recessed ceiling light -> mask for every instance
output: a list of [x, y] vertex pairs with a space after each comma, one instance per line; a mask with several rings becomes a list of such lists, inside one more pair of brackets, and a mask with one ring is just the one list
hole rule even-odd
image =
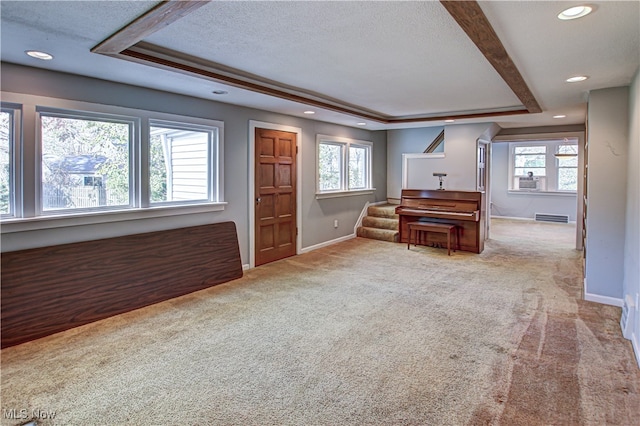
[[222, 90], [216, 90], [212, 91], [213, 94], [218, 95], [224, 95], [228, 94], [228, 91]]
[[559, 114], [561, 115], [554, 115], [553, 118], [555, 119], [566, 118], [566, 115]]
[[447, 119], [443, 121], [446, 123], [452, 123], [456, 121], [453, 119]]
[[593, 11], [592, 7], [588, 6], [577, 6], [566, 9], [557, 16], [559, 20], [570, 20], [579, 18], [587, 15]]
[[586, 76], [575, 76], [567, 79], [565, 81], [571, 83], [584, 81], [589, 78]]
[[367, 123], [365, 122], [360, 122], [356, 123], [358, 126], [366, 126]]
[[305, 114], [312, 115], [310, 114], [315, 114], [315, 111], [308, 110], [303, 112]]
[[50, 54], [45, 52], [33, 50], [29, 50], [24, 52], [31, 57], [42, 60], [52, 60], [53, 56]]

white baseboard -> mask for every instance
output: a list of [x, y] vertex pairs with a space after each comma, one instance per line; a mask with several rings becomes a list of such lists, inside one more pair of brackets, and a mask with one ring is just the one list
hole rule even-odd
[[532, 218], [512, 217], [505, 216], [491, 215], [491, 219], [505, 219], [509, 220], [526, 221], [532, 222], [535, 220]]
[[[301, 249], [298, 254], [306, 253], [318, 249], [351, 239], [356, 238], [356, 233], [349, 235], [332, 240], [328, 241]], [[251, 269], [250, 264], [242, 264], [243, 271]]]
[[584, 294], [584, 300], [604, 304], [619, 307], [623, 307], [623, 299], [610, 297], [587, 293]]
[[583, 284], [584, 300], [603, 304], [610, 305], [622, 308], [623, 306], [623, 298], [617, 298], [595, 294], [587, 292], [587, 281], [586, 276], [583, 280]]
[[357, 229], [362, 225], [363, 218], [367, 215], [368, 207], [374, 203], [366, 202], [354, 226], [354, 234], [357, 233]]
[[357, 234], [357, 230], [362, 224], [363, 219], [368, 213], [368, 206], [383, 205], [388, 203], [385, 201], [380, 201], [378, 202], [366, 202], [354, 226], [354, 234]]
[[301, 249], [300, 254], [306, 253], [318, 249], [328, 246], [351, 239], [356, 238], [356, 234], [355, 233], [332, 240], [328, 241]]
[[605, 305], [617, 306], [618, 308], [622, 308], [622, 299], [616, 298], [618, 297], [600, 296], [599, 294], [585, 293], [584, 296], [584, 300], [591, 302], [601, 303]]

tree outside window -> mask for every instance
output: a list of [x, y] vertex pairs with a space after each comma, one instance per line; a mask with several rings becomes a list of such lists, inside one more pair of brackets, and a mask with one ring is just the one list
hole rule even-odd
[[546, 176], [546, 146], [523, 146], [514, 148], [514, 163], [515, 167], [514, 172], [514, 176], [525, 177], [531, 173], [537, 177]]
[[343, 150], [341, 145], [326, 143], [320, 143], [318, 156], [319, 186], [319, 191], [337, 191], [341, 189], [343, 155], [342, 154]]
[[13, 133], [13, 115], [10, 111], [0, 111], [0, 214], [7, 215], [12, 213], [11, 199], [12, 185], [11, 171], [12, 157]]
[[577, 191], [578, 175], [577, 166], [578, 168], [578, 159], [577, 144], [572, 144], [568, 145], [562, 145], [558, 146], [557, 154], [558, 190], [561, 191]]
[[131, 123], [106, 121], [89, 118], [56, 116], [43, 113], [41, 117], [42, 159], [41, 166], [42, 176], [41, 191], [43, 211], [54, 210], [81, 209], [120, 206], [128, 206], [130, 202], [130, 147]]
[[318, 193], [341, 192], [357, 191], [371, 189], [371, 156], [372, 144], [368, 142], [328, 136], [318, 135], [317, 142], [317, 172], [318, 180], [317, 185]]
[[368, 151], [366, 147], [356, 146], [349, 146], [349, 189], [362, 189], [366, 188], [367, 182], [367, 153]]
[[534, 140], [527, 142], [510, 142], [510, 175], [509, 190], [520, 191], [559, 192], [577, 193], [578, 185], [578, 138], [564, 138], [562, 139]]

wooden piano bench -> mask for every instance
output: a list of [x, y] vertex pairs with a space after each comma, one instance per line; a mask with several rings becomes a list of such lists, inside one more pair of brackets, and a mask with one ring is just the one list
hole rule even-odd
[[415, 238], [414, 245], [417, 245], [420, 240], [420, 236], [422, 232], [447, 233], [447, 245], [448, 255], [451, 256], [451, 244], [452, 234], [455, 239], [454, 253], [456, 247], [459, 243], [457, 232], [457, 225], [420, 221], [407, 223], [409, 232], [407, 249], [409, 249], [415, 233]]

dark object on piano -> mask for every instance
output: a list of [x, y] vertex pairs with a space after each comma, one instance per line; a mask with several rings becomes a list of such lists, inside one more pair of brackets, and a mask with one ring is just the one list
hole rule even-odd
[[[484, 209], [484, 192], [404, 189], [401, 195], [401, 204], [394, 210], [399, 217], [400, 242], [408, 243], [409, 238], [408, 223], [418, 220], [428, 222], [451, 224], [458, 226], [459, 250], [480, 253], [484, 250], [486, 215]], [[442, 234], [425, 233], [425, 240], [419, 242], [423, 245], [429, 245], [435, 243], [447, 243]]]
[[442, 173], [434, 172], [433, 175], [434, 177], [438, 177], [439, 179], [439, 190], [444, 190], [443, 185], [443, 177], [447, 176], [447, 174], [446, 173]]

